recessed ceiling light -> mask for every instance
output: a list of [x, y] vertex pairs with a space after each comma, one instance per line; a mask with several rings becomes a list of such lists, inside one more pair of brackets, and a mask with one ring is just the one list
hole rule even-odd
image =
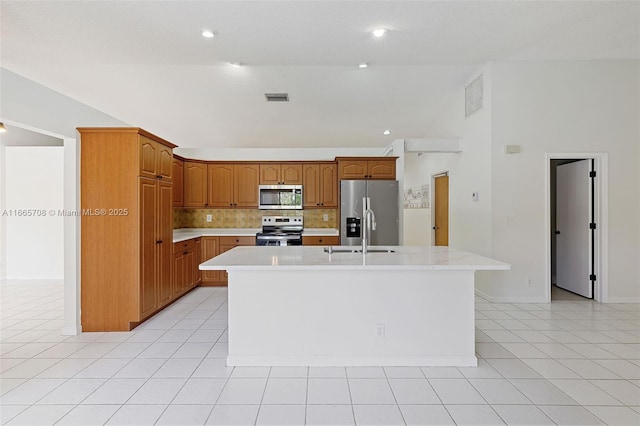
[[368, 67], [368, 63], [361, 63], [357, 66], [360, 68], [366, 68]]
[[383, 131], [383, 135], [384, 135], [386, 136], [391, 134], [390, 130], [385, 130]]
[[375, 37], [379, 38], [385, 35], [388, 30], [384, 28], [373, 30], [372, 33]]
[[203, 29], [201, 33], [202, 36], [206, 38], [211, 38], [215, 37], [216, 33], [214, 31], [207, 29]]
[[228, 64], [234, 67], [239, 68], [243, 65], [241, 63], [235, 62], [231, 62]]

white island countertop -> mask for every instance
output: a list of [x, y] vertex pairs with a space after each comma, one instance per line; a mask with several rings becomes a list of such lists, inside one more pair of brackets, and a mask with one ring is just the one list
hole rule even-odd
[[[173, 230], [173, 243], [184, 241], [195, 238], [207, 236], [249, 236], [254, 237], [256, 233], [261, 232], [262, 228], [182, 228]], [[331, 228], [304, 228], [302, 235], [305, 236], [338, 236], [339, 234], [337, 229]]]
[[341, 253], [336, 251], [347, 249], [359, 249], [359, 247], [333, 246], [334, 252], [330, 255], [323, 250], [327, 247], [317, 246], [255, 247], [235, 247], [199, 265], [201, 270], [320, 270], [432, 270], [455, 271], [490, 270], [509, 270], [511, 266], [504, 262], [447, 247], [428, 246], [424, 247], [410, 246], [381, 246], [371, 247], [370, 250], [393, 250], [393, 253], [381, 253], [369, 252], [364, 256], [360, 253]]

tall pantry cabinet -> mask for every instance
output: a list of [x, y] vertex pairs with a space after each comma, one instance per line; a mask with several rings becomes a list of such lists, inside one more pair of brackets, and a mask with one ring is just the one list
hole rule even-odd
[[83, 331], [128, 331], [172, 300], [172, 267], [173, 263], [172, 222], [172, 151], [175, 145], [139, 128], [79, 128], [80, 140], [81, 270], [81, 323]]

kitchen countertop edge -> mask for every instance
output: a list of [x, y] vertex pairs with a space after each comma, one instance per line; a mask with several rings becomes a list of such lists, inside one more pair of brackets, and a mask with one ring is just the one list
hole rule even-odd
[[[254, 236], [261, 231], [261, 228], [181, 228], [173, 230], [173, 243], [184, 241], [191, 239], [208, 236]], [[339, 234], [338, 230], [333, 228], [308, 228], [303, 230], [302, 236], [338, 236]]]

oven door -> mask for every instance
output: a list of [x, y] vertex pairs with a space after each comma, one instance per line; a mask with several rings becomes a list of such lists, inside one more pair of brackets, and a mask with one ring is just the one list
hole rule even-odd
[[295, 234], [281, 235], [277, 235], [265, 233], [258, 233], [256, 237], [256, 246], [289, 246], [293, 245], [297, 246], [302, 245], [302, 240], [301, 235]]

